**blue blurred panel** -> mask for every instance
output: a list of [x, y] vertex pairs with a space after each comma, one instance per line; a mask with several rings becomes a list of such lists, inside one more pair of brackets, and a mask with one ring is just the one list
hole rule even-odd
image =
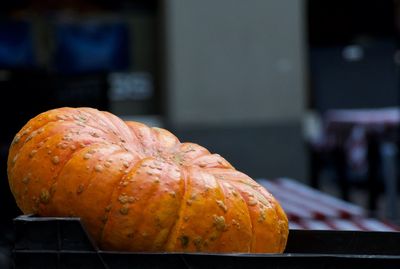
[[112, 23], [92, 22], [58, 24], [56, 28], [56, 41], [55, 66], [57, 70], [63, 73], [81, 73], [101, 71], [107, 71], [124, 70], [129, 67], [129, 33], [127, 25], [122, 23]]
[[6, 20], [4, 21], [0, 21], [0, 68], [26, 68], [31, 67], [35, 65], [34, 48], [32, 36], [30, 23], [21, 21], [16, 21]]

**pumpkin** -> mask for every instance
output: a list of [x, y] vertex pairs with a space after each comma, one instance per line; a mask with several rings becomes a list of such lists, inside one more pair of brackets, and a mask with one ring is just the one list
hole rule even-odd
[[212, 154], [205, 148], [193, 143], [181, 143], [175, 136], [165, 129], [150, 127], [138, 122], [125, 122], [110, 113], [90, 108], [72, 108], [64, 107], [45, 112], [31, 119], [16, 135], [10, 146], [8, 161], [8, 174], [9, 184], [17, 204], [24, 214], [35, 214], [42, 216], [80, 217], [88, 232], [100, 248], [107, 250], [134, 251], [209, 252], [275, 253], [284, 251], [288, 235], [288, 223], [286, 215], [277, 201], [269, 192], [245, 174], [234, 169], [230, 163], [217, 154]]

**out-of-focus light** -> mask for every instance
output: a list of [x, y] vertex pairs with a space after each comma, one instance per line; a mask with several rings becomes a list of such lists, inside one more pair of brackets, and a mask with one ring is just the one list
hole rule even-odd
[[344, 47], [342, 51], [342, 56], [346, 61], [351, 62], [361, 61], [364, 57], [364, 50], [361, 46], [357, 45], [349, 45], [345, 47]]

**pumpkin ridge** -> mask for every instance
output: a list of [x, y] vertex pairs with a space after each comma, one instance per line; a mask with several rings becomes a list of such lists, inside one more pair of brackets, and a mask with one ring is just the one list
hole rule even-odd
[[[281, 236], [279, 241], [279, 252], [283, 252], [286, 246], [287, 238], [287, 234], [285, 237]], [[284, 234], [284, 228], [282, 224], [281, 226], [282, 221], [283, 220], [278, 220], [279, 230], [281, 235]], [[275, 208], [276, 215], [280, 217], [281, 217], [281, 214], [278, 213], [278, 208]]]
[[[276, 218], [280, 221], [285, 218], [287, 222], [286, 216], [281, 216], [277, 211], [276, 207], [280, 206], [273, 197], [266, 189], [264, 192], [260, 185], [255, 185], [259, 183], [254, 184], [254, 185], [247, 181], [253, 180], [249, 178], [251, 180], [233, 180], [233, 185], [239, 190], [239, 194], [243, 197], [242, 193], [247, 193], [247, 191], [237, 186], [243, 185], [252, 190], [251, 194], [257, 198], [257, 202], [261, 202], [265, 206], [271, 208], [275, 207], [274, 210]], [[257, 248], [257, 242], [256, 234], [256, 230], [254, 227], [252, 235], [253, 236], [251, 252], [261, 252]], [[253, 227], [257, 226], [258, 219], [253, 219], [251, 211], [249, 205], [245, 199], [247, 208], [248, 208], [252, 226]], [[244, 173], [239, 172], [239, 174], [246, 177], [247, 179], [247, 175], [243, 174]], [[280, 225], [279, 230], [282, 231], [284, 227]], [[269, 200], [269, 196], [271, 196], [273, 200]], [[279, 243], [279, 249], [283, 246]], [[266, 201], [266, 203], [263, 202]]]
[[259, 187], [254, 188], [254, 186], [247, 184], [242, 182], [241, 184], [244, 184], [251, 187], [255, 190], [254, 194], [257, 198], [259, 202], [260, 202], [265, 206], [267, 206], [273, 202], [274, 201], [271, 201], [269, 197], [265, 196], [267, 195], [263, 193]]
[[[93, 122], [98, 124], [90, 125], [88, 125], [97, 129], [107, 135], [111, 135], [109, 134], [112, 133], [112, 136], [116, 136], [117, 137], [119, 132], [121, 131], [119, 127], [114, 122], [109, 114], [109, 113], [95, 109], [84, 107], [85, 108], [80, 108], [79, 112], [82, 113], [88, 117], [93, 120]], [[104, 127], [106, 129], [104, 129], [100, 127]], [[122, 122], [124, 121], [120, 120], [122, 124]]]
[[[283, 210], [280, 206], [278, 200], [277, 201], [275, 197], [272, 197], [273, 199], [274, 208], [275, 212], [279, 219], [278, 221], [279, 229], [281, 235], [286, 234], [286, 236], [280, 236], [279, 248], [278, 252], [283, 252], [286, 246], [289, 229], [288, 228], [288, 221], [286, 216], [283, 212]], [[282, 217], [286, 222], [286, 225], [281, 225], [282, 221]]]
[[[106, 136], [109, 136], [118, 137], [118, 132], [120, 132], [120, 128], [119, 127], [115, 125], [114, 121], [111, 120], [106, 112], [91, 108], [87, 107], [82, 107], [84, 108], [78, 108], [77, 113], [91, 119], [91, 121], [83, 123], [87, 126], [101, 132]], [[123, 122], [121, 119], [121, 123]]]
[[[96, 146], [102, 145], [105, 143], [91, 143], [93, 144], [89, 144], [84, 148], [81, 150], [86, 150], [91, 147]], [[118, 153], [119, 151], [123, 152], [123, 151], [120, 147], [116, 146], [114, 146], [118, 148], [118, 150], [114, 151], [108, 155], [106, 155], [107, 157], [114, 154]], [[93, 179], [93, 177], [90, 177], [90, 179], [87, 185], [90, 185]], [[91, 173], [91, 175], [95, 174], [96, 171], [93, 170]], [[109, 144], [104, 144], [107, 145]]]
[[253, 222], [253, 217], [252, 219], [248, 203], [247, 202], [244, 198], [242, 194], [242, 192], [240, 188], [237, 188], [236, 184], [232, 184], [232, 186], [237, 192], [239, 196], [243, 199], [246, 206], [245, 209], [246, 207], [248, 217], [250, 220], [251, 229], [252, 233], [251, 234], [250, 247], [250, 251], [253, 252], [254, 252], [253, 245], [253, 243], [255, 239], [255, 230]]
[[140, 145], [141, 154], [144, 154], [143, 158], [146, 158], [147, 157], [147, 153], [144, 150], [145, 145], [144, 145], [141, 137], [137, 134], [135, 130], [132, 130], [132, 128], [135, 128], [127, 123], [130, 123], [126, 121], [125, 122], [125, 123], [129, 129], [131, 133], [136, 139], [137, 143], [138, 141]]
[[[77, 214], [74, 212], [72, 213], [63, 212], [64, 216], [77, 216], [81, 218], [83, 224], [89, 232], [89, 234], [95, 242], [98, 242], [99, 236], [99, 232], [95, 233], [90, 228], [94, 223], [86, 223], [90, 215], [86, 213]], [[90, 169], [90, 174], [85, 177], [85, 179], [88, 179], [83, 186], [81, 192], [85, 189], [91, 188], [90, 187], [93, 182], [100, 182], [99, 178], [94, 179], [94, 175], [95, 175], [99, 172], [93, 166], [93, 169]], [[107, 159], [116, 154], [126, 153], [125, 151], [119, 147], [115, 145], [108, 144], [111, 148], [110, 152], [106, 154], [102, 154], [101, 157]], [[66, 164], [70, 162], [74, 159], [75, 162], [77, 159], [83, 157], [82, 152], [90, 152], [90, 147], [82, 148], [82, 151], [78, 154], [72, 158], [70, 158]], [[90, 146], [97, 146], [97, 147], [102, 145], [102, 143], [94, 143]], [[110, 187], [110, 191], [105, 192], [101, 193], [106, 197], [106, 193], [112, 193], [111, 189]], [[120, 181], [115, 179], [115, 185], [118, 185]], [[98, 215], [96, 219], [101, 219], [102, 215]], [[80, 185], [76, 184], [78, 189], [79, 192], [79, 186]], [[64, 183], [66, 178], [63, 175]], [[75, 206], [71, 209], [74, 210]], [[56, 207], [56, 213], [58, 210]], [[94, 148], [97, 149], [99, 148]], [[58, 178], [59, 180], [59, 175]]]
[[[14, 155], [9, 155], [8, 162], [16, 155], [20, 152], [19, 151], [23, 150], [24, 147], [30, 140], [27, 141], [27, 139], [31, 134], [40, 129], [45, 127], [47, 125], [53, 124], [57, 123], [58, 120], [55, 121], [50, 121], [45, 123], [45, 124], [38, 128], [32, 131], [28, 134], [26, 136], [25, 140], [19, 142], [20, 144], [21, 142], [20, 147], [16, 152]], [[38, 141], [36, 141], [38, 144], [47, 140], [55, 136], [55, 135], [59, 135], [59, 133], [55, 132], [50, 135], [45, 136], [44, 138]], [[12, 145], [11, 149], [10, 147], [10, 152], [13, 150], [15, 150], [15, 145]], [[69, 121], [67, 122], [73, 123], [73, 121]], [[105, 144], [108, 144], [106, 143], [102, 142]], [[91, 144], [87, 144], [85, 145], [89, 145]], [[56, 126], [55, 126], [53, 127], [58, 127]], [[91, 126], [90, 128], [92, 128]], [[93, 129], [95, 129], [94, 127]], [[47, 129], [46, 131], [48, 131]], [[65, 132], [64, 134], [66, 134]]]
[[[74, 119], [70, 118], [74, 116], [74, 112], [73, 108], [65, 107], [61, 108], [62, 110], [66, 109], [65, 114], [60, 115], [68, 118], [64, 119], [58, 119], [56, 115], [41, 124], [38, 124], [35, 129], [32, 129], [32, 124], [36, 123], [43, 120], [41, 118], [45, 115], [55, 111], [58, 109], [54, 109], [40, 114], [35, 117], [27, 122], [23, 128], [17, 133], [13, 140], [13, 142], [16, 136], [20, 134], [20, 140], [18, 144], [14, 144], [14, 142], [10, 148], [10, 152], [15, 149], [17, 152], [21, 150], [26, 143], [27, 138], [33, 133], [38, 131], [40, 129], [45, 127], [50, 124], [54, 124], [60, 122], [58, 121], [62, 120], [66, 122], [74, 123]], [[95, 126], [87, 125], [95, 130], [99, 129]], [[58, 133], [55, 133], [50, 136], [46, 136], [42, 141], [56, 134]], [[29, 128], [29, 132], [24, 135], [21, 136], [21, 133], [23, 133], [27, 131]], [[14, 148], [18, 145], [20, 147], [18, 148]]]
[[177, 241], [178, 237], [178, 232], [183, 221], [182, 213], [186, 208], [186, 201], [188, 197], [188, 191], [187, 193], [189, 179], [188, 178], [189, 173], [182, 167], [181, 168], [181, 178], [184, 182], [183, 187], [182, 200], [181, 198], [180, 205], [178, 211], [177, 217], [174, 223], [171, 227], [168, 233], [167, 239], [165, 241], [163, 248], [168, 251], [169, 250], [173, 250], [174, 248], [173, 244]]
[[[147, 156], [148, 155], [155, 157], [154, 151], [155, 152], [156, 151], [155, 142], [157, 136], [156, 135], [152, 128], [144, 124], [137, 122], [129, 121], [125, 121], [125, 123], [129, 129], [134, 135], [137, 139], [140, 144], [142, 152]], [[143, 141], [144, 137], [140, 132], [140, 130], [141, 129], [137, 128], [137, 123], [141, 124], [144, 128], [148, 129], [152, 139], [151, 138], [152, 144], [150, 148], [147, 144], [146, 146]], [[150, 151], [146, 151], [146, 148], [150, 149], [148, 150]]]
[[[108, 144], [101, 141], [89, 141], [86, 145], [85, 143], [85, 147], [83, 147], [71, 152], [68, 156], [68, 161], [65, 162], [57, 175], [58, 178], [58, 176], [62, 171], [67, 163], [73, 158], [70, 158], [74, 155], [79, 154], [83, 151], [87, 150], [89, 148], [95, 146], [106, 145]], [[119, 150], [123, 151], [121, 150], [123, 149], [119, 149], [112, 153], [113, 154], [114, 154], [118, 152]]]
[[[226, 206], [225, 207], [226, 210], [222, 209], [225, 211], [225, 214], [228, 209], [229, 211], [229, 208], [226, 208], [227, 201], [226, 203], [226, 201], [227, 197], [225, 188], [221, 185], [220, 180], [219, 178], [218, 178], [213, 174], [207, 171], [207, 173], [211, 175], [214, 179], [218, 187], [220, 192], [222, 195], [223, 199], [222, 204]], [[221, 234], [220, 236], [222, 236]], [[226, 219], [226, 216], [225, 217]]]
[[[50, 195], [50, 199], [49, 197], [50, 201], [52, 197], [53, 197], [56, 190], [55, 188], [53, 193], [53, 191], [52, 191], [55, 185], [56, 185], [59, 178], [59, 176], [62, 172], [65, 167], [69, 162], [72, 159], [71, 156], [76, 154], [80, 152], [85, 150], [85, 148], [81, 148], [73, 152], [69, 153], [68, 158], [68, 159], [62, 166], [58, 172], [54, 177], [54, 179], [51, 185], [48, 189], [47, 191], [48, 191]], [[45, 208], [48, 206], [46, 204], [42, 206]]]
[[[68, 122], [72, 122], [72, 123], [81, 121], [86, 127], [95, 131], [99, 131], [108, 137], [112, 131], [112, 136], [116, 136], [114, 132], [119, 131], [119, 128], [108, 118], [104, 112], [99, 110], [87, 107], [80, 107], [82, 108], [77, 108], [71, 111], [66, 111], [66, 113], [62, 114], [61, 117], [66, 117], [64, 121]], [[59, 121], [61, 119], [55, 119], [57, 120], [47, 122], [46, 124]], [[84, 118], [84, 121], [80, 120], [80, 118]], [[107, 124], [111, 126], [115, 128], [110, 128]], [[103, 117], [99, 117], [99, 113], [101, 116]], [[98, 124], [100, 120], [101, 124]]]
[[[204, 151], [198, 151], [201, 153], [193, 158], [190, 158], [188, 164], [187, 162], [186, 166], [190, 166], [191, 165], [198, 159], [207, 155], [211, 154], [207, 149], [195, 143], [189, 142], [181, 142], [179, 146], [178, 144], [177, 152], [183, 154], [181, 155], [185, 155], [187, 152], [188, 151], [184, 151], [180, 148], [183, 146], [187, 146], [186, 145], [193, 147], [194, 145], [200, 147], [200, 148], [206, 150]], [[201, 168], [203, 168], [198, 165], [196, 165], [196, 167]]]
[[[112, 199], [113, 200], [114, 193], [115, 193], [118, 187], [129, 174], [131, 177], [132, 172], [136, 174], [138, 169], [140, 168], [140, 163], [144, 160], [140, 158], [137, 162], [132, 165], [133, 166], [128, 167], [129, 171], [127, 174], [122, 174], [122, 175], [119, 181], [116, 181], [115, 185], [112, 187], [112, 191], [109, 198], [107, 203], [110, 207], [110, 209], [114, 206]], [[103, 241], [104, 231], [107, 224], [109, 220], [108, 216], [111, 214], [111, 210], [109, 210], [104, 214], [104, 217], [105, 221], [103, 224], [101, 228], [99, 239], [99, 245], [102, 245]]]
[[[32, 123], [37, 122], [41, 115], [46, 113], [46, 111], [27, 122], [23, 128], [15, 135], [10, 148], [9, 153], [13, 150], [20, 151], [26, 143], [26, 139], [34, 132], [46, 126], [47, 124], [56, 122], [59, 120], [57, 119], [52, 120], [46, 122], [34, 129], [31, 128]], [[14, 142], [17, 137], [18, 135], [20, 138], [18, 144]], [[30, 131], [24, 135], [20, 135], [26, 132], [28, 129]]]
[[[28, 135], [27, 134], [27, 138], [33, 133], [36, 131], [37, 131], [42, 128], [43, 128], [48, 125], [57, 123], [57, 121], [50, 121], [52, 122], [48, 122], [41, 127], [36, 129], [33, 131]], [[50, 135], [48, 135], [41, 140], [37, 141], [39, 143], [51, 138], [52, 137], [56, 135], [59, 135], [59, 133], [55, 132]], [[22, 149], [30, 140], [25, 139], [25, 140], [20, 142], [21, 144], [21, 148], [18, 150], [22, 150]], [[65, 122], [73, 123], [73, 121], [67, 121]], [[65, 131], [64, 136], [66, 133]], [[56, 127], [58, 126], [53, 126]], [[91, 126], [90, 128], [92, 128]], [[95, 129], [94, 127], [93, 129]], [[47, 129], [46, 131], [48, 131]]]
[[201, 155], [199, 155], [192, 159], [191, 160], [190, 165], [192, 165], [192, 164], [196, 166], [198, 168], [202, 170], [205, 170], [209, 168], [214, 168], [212, 167], [203, 167], [199, 164], [194, 164], [197, 160], [203, 157], [211, 155], [210, 154], [210, 153], [205, 152]]
[[[220, 179], [214, 175], [218, 184], [220, 185], [223, 192], [224, 197], [224, 201], [223, 201], [225, 205], [227, 204], [226, 199], [226, 197], [229, 197], [229, 195], [226, 195], [232, 190], [231, 188], [235, 189], [236, 192], [236, 189], [231, 183], [229, 180], [224, 180]], [[246, 214], [247, 219], [250, 221], [251, 227], [252, 237], [253, 235], [253, 231], [252, 233], [253, 227], [252, 229], [253, 223], [251, 222], [251, 218], [248, 211], [247, 203], [244, 200], [243, 203], [246, 204], [246, 209], [248, 214]], [[251, 239], [248, 246], [247, 251], [248, 252], [250, 251], [252, 242], [252, 239]], [[232, 221], [231, 225], [237, 225], [239, 224], [235, 224], [234, 219], [232, 219]], [[231, 207], [227, 207], [227, 210], [232, 210], [232, 208]], [[229, 203], [232, 203], [232, 200], [229, 199]], [[240, 195], [239, 196], [243, 198], [242, 199], [244, 198]]]
[[85, 110], [81, 109], [77, 111], [80, 116], [83, 115], [87, 118], [89, 118], [92, 120], [88, 122], [81, 122], [83, 123], [87, 126], [92, 128], [96, 130], [101, 132], [106, 135], [110, 135], [109, 134], [111, 128], [107, 127], [106, 124], [110, 122], [103, 122], [103, 119], [101, 119], [101, 124], [99, 124], [99, 117], [94, 117], [94, 115]]
[[[95, 141], [97, 142], [90, 141], [90, 144], [84, 144], [87, 145], [83, 148], [80, 148], [74, 151], [70, 152], [67, 156], [67, 161], [63, 163], [62, 167], [59, 169], [58, 173], [55, 174], [54, 179], [51, 185], [48, 189], [47, 191], [49, 192], [50, 196], [50, 201], [52, 197], [53, 197], [56, 190], [54, 187], [59, 182], [57, 182], [61, 173], [63, 172], [63, 170], [66, 166], [72, 159], [72, 156], [79, 154], [83, 151], [88, 150], [86, 149], [92, 146], [104, 145], [106, 144], [100, 141]], [[43, 207], [46, 208], [48, 205], [45, 204]], [[114, 154], [119, 151], [119, 150], [112, 153], [113, 154]], [[92, 177], [91, 176], [90, 179], [90, 183], [92, 179]], [[54, 188], [54, 193], [50, 190], [53, 190]], [[94, 174], [94, 172], [90, 173], [93, 174]]]
[[[36, 141], [40, 143], [44, 141], [52, 138], [60, 134], [55, 132], [49, 136], [47, 136], [42, 139], [38, 141]], [[59, 172], [55, 175], [54, 180], [54, 181], [48, 189], [44, 189], [50, 194], [51, 194], [51, 186], [52, 188], [56, 180], [56, 176], [58, 178], [59, 173], [62, 171], [63, 167], [62, 167]], [[26, 141], [26, 139], [21, 146], [21, 148], [16, 153], [17, 156], [19, 153], [19, 151], [23, 151], [24, 147], [27, 143], [31, 141], [31, 140]], [[23, 204], [24, 206], [25, 202], [26, 195], [23, 195], [20, 202], [22, 206]], [[48, 122], [44, 125], [41, 128], [48, 124], [51, 124], [57, 122], [55, 121], [50, 121], [52, 122]], [[70, 156], [76, 152], [75, 150], [74, 152], [71, 152], [67, 155], [70, 159]], [[12, 186], [15, 183], [13, 182], [17, 179], [14, 178], [14, 180], [12, 180], [10, 185]], [[14, 165], [10, 165], [12, 170], [14, 169]], [[10, 157], [14, 157], [16, 155], [10, 155]], [[63, 164], [65, 165], [68, 161]], [[28, 186], [25, 187], [28, 188]], [[51, 197], [52, 196], [48, 197], [51, 198]]]
[[[129, 147], [131, 146], [133, 139], [132, 131], [126, 123], [126, 122], [112, 114], [106, 111], [100, 111], [100, 112], [108, 122], [110, 122], [112, 126], [116, 129], [116, 130], [115, 134], [113, 129], [112, 131], [114, 135], [115, 135], [121, 140], [125, 139], [127, 143], [125, 144]], [[118, 122], [121, 126], [116, 125]]]
[[[156, 149], [157, 153], [164, 151], [168, 155], [172, 154], [176, 154], [179, 150], [180, 145], [182, 144], [178, 138], [166, 129], [158, 127], [149, 127], [156, 141]], [[168, 142], [168, 138], [173, 140], [173, 144], [165, 147], [163, 147], [164, 141]]]

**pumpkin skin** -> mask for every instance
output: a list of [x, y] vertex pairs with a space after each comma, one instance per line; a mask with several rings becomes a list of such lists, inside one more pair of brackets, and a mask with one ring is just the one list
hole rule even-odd
[[125, 122], [110, 113], [90, 108], [74, 108], [64, 107], [45, 112], [30, 120], [16, 135], [10, 147], [8, 159], [8, 173], [9, 185], [19, 207], [26, 214], [35, 214], [42, 216], [80, 217], [90, 235], [100, 248], [107, 250], [134, 251], [278, 253], [283, 252], [288, 236], [288, 220], [277, 200], [266, 190], [248, 176], [236, 170], [223, 158], [194, 143], [182, 143], [172, 134], [165, 129], [149, 127], [137, 122]]

